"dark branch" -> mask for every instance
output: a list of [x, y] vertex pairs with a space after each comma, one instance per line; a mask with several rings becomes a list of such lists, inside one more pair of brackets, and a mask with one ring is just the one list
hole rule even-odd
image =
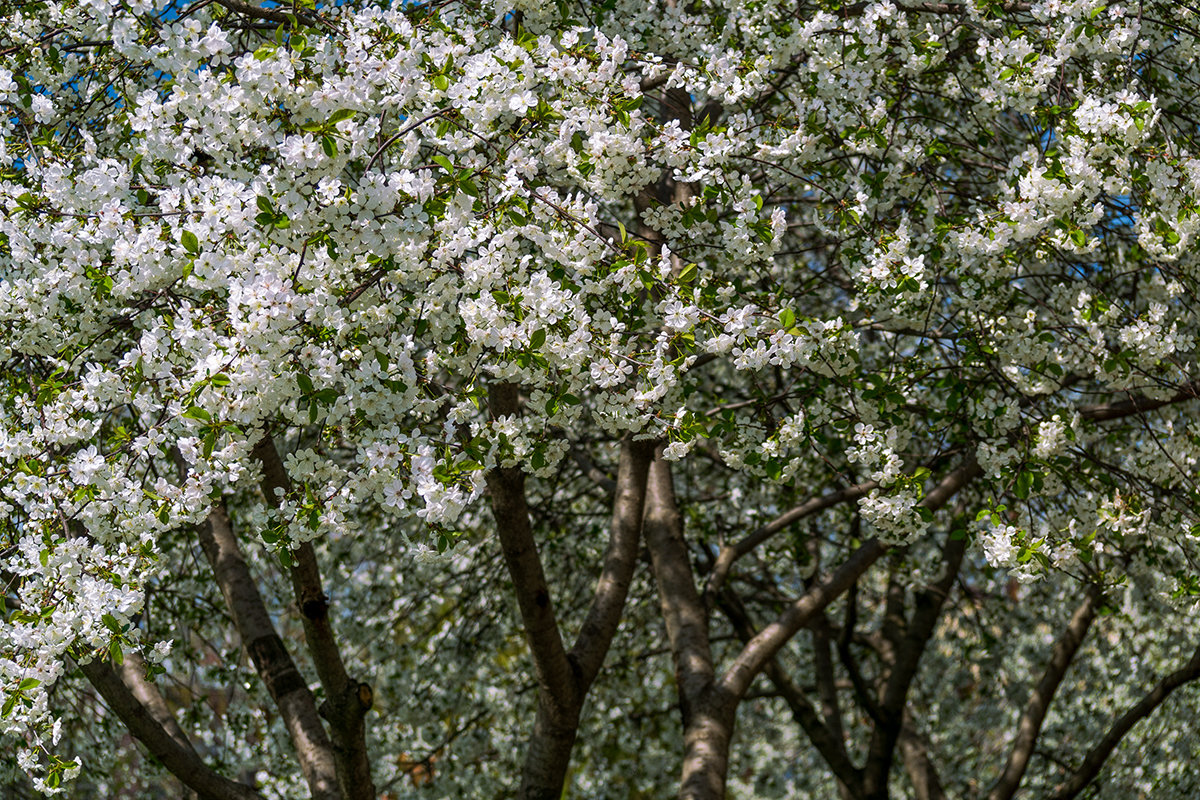
[[1101, 592], [1097, 584], [1092, 584], [1087, 588], [1084, 598], [1053, 646], [1050, 660], [1040, 681], [1033, 691], [1018, 722], [1018, 731], [1005, 767], [1000, 777], [987, 795], [988, 800], [1010, 800], [1018, 789], [1027, 767], [1046, 715], [1063, 678], [1094, 619]]
[[[329, 722], [338, 780], [342, 796], [346, 800], [374, 800], [375, 792], [365, 738], [365, 716], [372, 704], [372, 690], [368, 684], [351, 679], [344, 664], [329, 615], [329, 600], [324, 590], [315, 551], [310, 542], [304, 542], [291, 552], [295, 563], [289, 571], [294, 599], [300, 612], [307, 646], [326, 696], [320, 708], [321, 715]], [[267, 435], [254, 448], [253, 455], [263, 466], [262, 490], [268, 502], [278, 509], [281, 499], [278, 488], [286, 495], [291, 491], [290, 481], [276, 447]]]
[[[722, 678], [720, 684], [733, 698], [740, 698], [749, 687], [754, 678], [785, 643], [855, 582], [889, 548], [877, 539], [871, 539], [858, 548], [843, 564], [814, 584], [810, 589], [748, 643]], [[921, 505], [932, 510], [940, 508], [960, 489], [981, 473], [973, 457], [944, 478], [922, 501]]]
[[213, 572], [239, 636], [258, 674], [278, 708], [297, 754], [301, 769], [313, 797], [322, 800], [333, 800], [339, 797], [333, 750], [320, 719], [312, 693], [276, 630], [236, 539], [223, 505], [216, 505], [199, 531], [200, 544]]
[[812, 498], [789, 510], [732, 545], [722, 546], [707, 582], [704, 595], [711, 601], [720, 591], [734, 562], [774, 535], [801, 519], [841, 503], [858, 499], [878, 487], [878, 482], [871, 481], [845, 488], [838, 491]]
[[948, 533], [942, 551], [942, 573], [935, 582], [916, 593], [913, 613], [896, 642], [895, 659], [886, 681], [869, 747], [865, 781], [867, 797], [884, 796], [896, 746], [902, 735], [908, 695], [924, 651], [934, 632], [950, 590], [958, 575], [967, 546], [967, 538]]
[[[107, 663], [97, 659], [80, 666], [81, 671], [129, 731], [163, 766], [203, 800], [262, 800], [262, 796], [252, 788], [223, 777], [208, 767], [175, 725], [165, 724], [161, 714], [167, 708], [156, 689], [143, 678], [132, 687], [126, 682], [132, 674], [128, 668], [121, 675]], [[156, 698], [148, 705], [138, 699]]]
[[240, 0], [215, 0], [218, 4], [231, 11], [251, 17], [287, 25], [292, 23], [293, 18], [313, 25], [314, 20], [306, 14], [298, 11], [283, 11], [276, 8], [265, 8]]
[[1155, 410], [1165, 406], [1189, 400], [1200, 398], [1200, 381], [1193, 381], [1183, 385], [1172, 397], [1161, 400], [1153, 400], [1137, 394], [1125, 400], [1105, 404], [1086, 406], [1077, 409], [1083, 419], [1093, 421], [1104, 421], [1126, 417]]
[[1114, 722], [1102, 739], [1087, 753], [1082, 764], [1054, 793], [1051, 800], [1072, 800], [1096, 778], [1108, 758], [1125, 736], [1138, 722], [1152, 714], [1163, 701], [1177, 688], [1200, 677], [1200, 649], [1198, 647], [1186, 664], [1162, 679], [1142, 699], [1132, 706]]

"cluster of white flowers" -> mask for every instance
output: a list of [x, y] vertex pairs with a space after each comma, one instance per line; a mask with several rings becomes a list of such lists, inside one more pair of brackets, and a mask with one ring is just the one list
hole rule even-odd
[[912, 541], [927, 531], [928, 525], [918, 512], [917, 505], [920, 499], [915, 489], [906, 488], [898, 491], [886, 492], [875, 490], [858, 501], [858, 508], [864, 520], [869, 523], [880, 540], [892, 544], [899, 544]]

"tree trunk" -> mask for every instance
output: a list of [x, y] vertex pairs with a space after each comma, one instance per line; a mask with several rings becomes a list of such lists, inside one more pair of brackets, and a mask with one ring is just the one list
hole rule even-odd
[[579, 708], [562, 710], [553, 709], [543, 696], [539, 700], [533, 733], [530, 738], [523, 769], [519, 797], [523, 800], [558, 800], [562, 797], [579, 724]]
[[692, 711], [691, 718], [685, 721], [684, 747], [685, 753], [681, 786], [679, 800], [722, 800], [725, 796], [730, 747], [736, 712], [736, 701], [715, 692], [708, 692]]

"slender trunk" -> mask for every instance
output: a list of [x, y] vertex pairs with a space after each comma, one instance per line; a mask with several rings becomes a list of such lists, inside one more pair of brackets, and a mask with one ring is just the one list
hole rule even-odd
[[339, 797], [335, 763], [329, 740], [320, 719], [312, 693], [275, 628], [238, 544], [223, 506], [217, 505], [199, 532], [201, 546], [211, 566], [235, 626], [260, 678], [275, 702], [297, 753], [301, 768], [313, 798], [320, 800], [333, 800]]
[[[520, 794], [522, 800], [557, 800], [561, 797], [585, 699], [600, 670], [619, 625], [637, 561], [637, 549], [640, 542], [647, 473], [654, 449], [652, 444], [627, 437], [621, 443], [617, 479], [613, 488], [613, 510], [608, 544], [591, 603], [576, 640], [569, 651], [565, 648], [530, 520], [524, 474], [520, 467], [496, 467], [486, 475], [490, 501], [505, 562], [514, 586], [538, 684], [537, 712], [523, 767]], [[495, 384], [489, 390], [489, 408], [493, 417], [517, 415], [520, 409], [518, 388], [512, 384]]]
[[[343, 800], [374, 800], [376, 795], [366, 743], [365, 716], [372, 705], [373, 691], [369, 685], [351, 678], [345, 667], [329, 615], [329, 599], [324, 590], [315, 551], [311, 543], [305, 541], [293, 553], [294, 565], [289, 572], [294, 598], [300, 612], [307, 646], [326, 697], [319, 710], [322, 717], [328, 722], [338, 785]], [[261, 439], [252, 453], [264, 467], [262, 488], [268, 502], [277, 507], [281, 499], [275, 490], [282, 489], [284, 494], [291, 491], [290, 480], [270, 436]]]
[[650, 467], [647, 483], [646, 512], [644, 527], [673, 659], [684, 733], [684, 753], [679, 800], [719, 800], [724, 797], [729, 751], [738, 699], [716, 686], [709, 636], [707, 612], [697, 590], [683, 531], [670, 466], [659, 453]]
[[531, 736], [523, 768], [519, 797], [523, 800], [561, 800], [569, 769], [571, 755], [577, 734], [579, 722], [578, 708], [571, 710], [556, 709], [542, 694], [539, 699], [533, 732]]
[[736, 700], [725, 693], [710, 689], [691, 711], [691, 718], [685, 721], [684, 747], [685, 753], [679, 800], [724, 800], [730, 748], [736, 713]]

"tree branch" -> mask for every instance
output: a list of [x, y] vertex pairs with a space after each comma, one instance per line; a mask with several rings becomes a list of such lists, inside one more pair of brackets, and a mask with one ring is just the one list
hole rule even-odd
[[685, 540], [669, 463], [662, 459], [660, 449], [649, 470], [644, 528], [672, 655], [684, 732], [684, 755], [679, 798], [683, 800], [717, 800], [724, 797], [730, 745], [738, 702], [716, 683], [709, 636], [708, 614], [698, 592]]
[[[538, 689], [537, 712], [523, 767], [518, 797], [524, 800], [556, 800], [561, 796], [578, 728], [583, 696], [575, 666], [565, 650], [549, 589], [531, 525], [525, 490], [525, 476], [521, 467], [497, 467], [488, 472], [486, 479], [491, 507], [504, 559], [513, 583], [522, 622], [533, 660]], [[492, 417], [515, 416], [519, 411], [519, 387], [509, 382], [489, 387], [489, 409]]]
[[243, 645], [280, 713], [298, 756], [302, 773], [315, 800], [334, 800], [339, 797], [335, 762], [331, 745], [320, 719], [312, 693], [275, 628], [235, 537], [223, 504], [217, 504], [199, 530], [200, 544], [209, 563]]
[[705, 589], [705, 598], [710, 604], [720, 591], [734, 562], [776, 534], [801, 519], [841, 503], [858, 499], [879, 486], [877, 482], [872, 481], [852, 486], [827, 494], [811, 498], [789, 510], [735, 543], [722, 547], [710, 574]]
[[[373, 691], [368, 684], [351, 679], [345, 667], [329, 616], [329, 599], [324, 590], [315, 550], [310, 542], [304, 542], [291, 552], [295, 563], [289, 571], [295, 601], [300, 611], [307, 646], [326, 696], [320, 710], [322, 716], [329, 722], [340, 791], [344, 800], [374, 800], [375, 792], [365, 738], [365, 716], [373, 702]], [[285, 495], [291, 492], [291, 483], [274, 443], [268, 434], [259, 441], [252, 454], [263, 466], [262, 490], [271, 506], [278, 508], [282, 500], [277, 488]]]
[[124, 659], [118, 670], [121, 680], [138, 702], [174, 741], [185, 747], [193, 748], [189, 738], [178, 723], [162, 695], [152, 681], [147, 678], [147, 663], [135, 650], [124, 654]]
[[[107, 663], [97, 659], [80, 666], [81, 671], [129, 731], [163, 766], [203, 800], [262, 800], [262, 796], [252, 788], [219, 775], [204, 763], [167, 711], [165, 703], [155, 687], [142, 677], [134, 675], [129, 655], [121, 675]], [[164, 715], [172, 719], [168, 724]]]
[[[764, 673], [775, 687], [788, 706], [796, 723], [800, 726], [840, 783], [852, 797], [861, 797], [861, 773], [850, 760], [839, 732], [820, 718], [803, 689], [793, 681], [782, 668], [776, 659], [772, 659], [764, 668]], [[742, 642], [749, 642], [755, 634], [748, 614], [738, 598], [727, 591], [722, 594], [719, 606], [729, 619]]]
[[946, 800], [946, 796], [938, 774], [928, 755], [928, 745], [922, 736], [916, 732], [909, 715], [905, 714], [899, 739], [899, 748], [905, 768], [913, 787], [916, 800]]
[[714, 682], [714, 669], [709, 639], [708, 617], [697, 590], [682, 527], [669, 463], [661, 458], [660, 449], [649, 469], [644, 528], [673, 660], [685, 726], [692, 715], [692, 707]]
[[1057, 689], [1094, 619], [1101, 592], [1098, 584], [1090, 584], [1085, 596], [1052, 648], [1051, 658], [1039, 683], [1032, 693], [1018, 722], [1018, 730], [1005, 768], [987, 796], [988, 800], [1010, 800], [1016, 792], [1024, 775], [1042, 725]]
[[1124, 737], [1138, 722], [1152, 714], [1163, 701], [1177, 688], [1200, 677], [1200, 646], [1184, 666], [1161, 679], [1142, 699], [1132, 706], [1114, 722], [1102, 739], [1088, 752], [1079, 768], [1062, 784], [1056, 788], [1051, 800], [1072, 800], [1096, 778], [1108, 758]]
[[312, 25], [315, 21], [305, 13], [298, 11], [287, 12], [272, 8], [266, 8], [249, 3], [242, 0], [215, 0], [218, 4], [231, 11], [255, 18], [287, 25], [292, 23], [293, 18]]
[[[838, 568], [815, 583], [807, 592], [784, 611], [775, 621], [764, 627], [742, 651], [720, 681], [721, 686], [734, 698], [740, 698], [763, 667], [796, 632], [846, 590], [881, 556], [888, 550], [887, 546], [873, 538], [862, 545]], [[968, 461], [945, 477], [921, 502], [922, 506], [935, 510], [941, 507], [960, 489], [981, 472], [972, 456]]]
[[[525, 475], [519, 467], [496, 467], [489, 472], [486, 478], [490, 502], [505, 561], [513, 581], [522, 620], [533, 658], [537, 681], [542, 691], [570, 706], [575, 692], [574, 677], [561, 636], [547, 582], [532, 530], [525, 491]], [[514, 416], [518, 409], [517, 387], [511, 383], [491, 386], [489, 393], [489, 403], [493, 417]]]
[[601, 668], [620, 621], [637, 561], [647, 489], [647, 475], [654, 456], [654, 444], [648, 441], [634, 441], [630, 435], [621, 441], [617, 480], [615, 484], [609, 542], [591, 606], [568, 656], [578, 666], [580, 694], [585, 694]]
[[880, 557], [887, 551], [887, 546], [873, 538], [862, 545], [838, 568], [818, 581], [775, 620], [766, 626], [746, 645], [722, 678], [721, 682], [726, 691], [735, 698], [740, 698], [758, 674], [792, 636], [852, 585]]
[[895, 748], [902, 734], [908, 695], [926, 646], [932, 636], [951, 588], [958, 575], [967, 545], [967, 537], [956, 538], [951, 531], [946, 537], [942, 554], [942, 571], [937, 581], [916, 594], [912, 617], [895, 643], [896, 656], [885, 685], [868, 751], [865, 782], [866, 797], [885, 796]]
[[1140, 395], [1134, 395], [1125, 400], [1104, 404], [1079, 407], [1078, 412], [1083, 419], [1099, 422], [1126, 417], [1155, 410], [1165, 406], [1189, 400], [1200, 398], [1200, 381], [1192, 381], [1181, 386], [1175, 395], [1163, 400], [1152, 400]]

